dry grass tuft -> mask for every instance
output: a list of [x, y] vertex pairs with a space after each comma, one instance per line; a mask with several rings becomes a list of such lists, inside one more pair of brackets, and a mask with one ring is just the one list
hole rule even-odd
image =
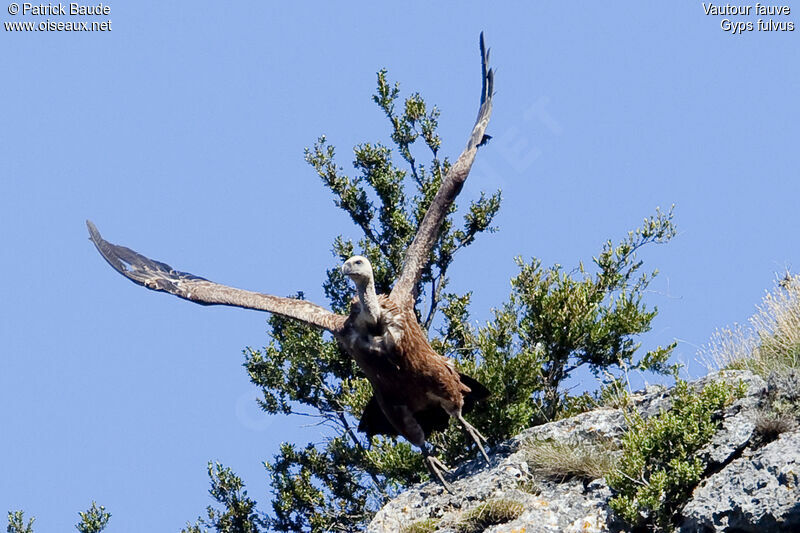
[[602, 477], [614, 470], [618, 456], [617, 449], [610, 443], [603, 443], [593, 444], [570, 442], [559, 442], [551, 440], [540, 440], [525, 445], [525, 459], [532, 470], [545, 476], [559, 478], [567, 478], [576, 477], [589, 480]]
[[797, 428], [797, 421], [795, 417], [790, 414], [764, 410], [757, 413], [754, 421], [755, 425], [755, 432], [758, 436], [760, 441], [765, 444], [775, 440], [783, 433], [790, 432]]
[[429, 518], [428, 519], [420, 520], [414, 522], [404, 527], [400, 531], [400, 533], [431, 533], [435, 532], [440, 521], [439, 519]]
[[719, 330], [714, 333], [709, 343], [700, 353], [700, 358], [710, 370], [725, 369], [748, 369], [766, 378], [774, 372], [782, 373], [794, 369], [800, 368], [800, 275], [787, 275], [778, 281], [775, 288], [766, 294], [756, 312], [749, 320], [748, 326], [736, 326]]
[[492, 499], [464, 513], [455, 525], [454, 530], [458, 533], [480, 533], [491, 526], [504, 523], [509, 522], [519, 517], [524, 511], [524, 507], [522, 503], [513, 500], [503, 499]]

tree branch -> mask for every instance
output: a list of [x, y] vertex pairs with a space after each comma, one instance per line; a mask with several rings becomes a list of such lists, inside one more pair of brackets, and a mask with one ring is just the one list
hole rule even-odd
[[[366, 451], [360, 441], [354, 433], [350, 425], [345, 416], [343, 411], [338, 411], [338, 417], [346, 432], [355, 445], [361, 452], [366, 457]], [[371, 478], [376, 487], [384, 498], [388, 496], [385, 490], [385, 483], [382, 483], [370, 469], [365, 469], [367, 473]]]

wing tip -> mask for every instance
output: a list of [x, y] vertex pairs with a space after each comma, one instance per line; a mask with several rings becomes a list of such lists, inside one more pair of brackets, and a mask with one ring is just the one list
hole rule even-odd
[[479, 44], [481, 55], [482, 65], [482, 86], [483, 92], [481, 100], [482, 104], [492, 98], [494, 90], [494, 68], [489, 67], [490, 61], [490, 55], [491, 49], [486, 47], [484, 31], [481, 31], [479, 40]]
[[85, 221], [90, 237], [91, 241], [96, 241], [96, 238], [100, 238], [100, 234], [96, 226], [89, 218]]
[[87, 219], [86, 224], [89, 234], [89, 238], [97, 250], [110, 266], [126, 277], [130, 278], [129, 271], [119, 254], [115, 246], [109, 243], [103, 239], [99, 231], [95, 225], [91, 220]]

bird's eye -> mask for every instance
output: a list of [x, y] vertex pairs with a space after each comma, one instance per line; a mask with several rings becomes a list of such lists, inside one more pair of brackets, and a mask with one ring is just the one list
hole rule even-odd
[[355, 264], [359, 264], [358, 265], [362, 264], [362, 261], [361, 260], [357, 260], [356, 262], [355, 260]]

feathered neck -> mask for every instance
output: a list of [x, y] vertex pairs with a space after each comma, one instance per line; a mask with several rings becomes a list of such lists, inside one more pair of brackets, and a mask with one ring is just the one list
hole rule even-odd
[[378, 323], [380, 316], [380, 307], [375, 287], [374, 280], [370, 277], [368, 281], [356, 285], [358, 297], [361, 305], [361, 315], [366, 322], [370, 325], [374, 325]]

